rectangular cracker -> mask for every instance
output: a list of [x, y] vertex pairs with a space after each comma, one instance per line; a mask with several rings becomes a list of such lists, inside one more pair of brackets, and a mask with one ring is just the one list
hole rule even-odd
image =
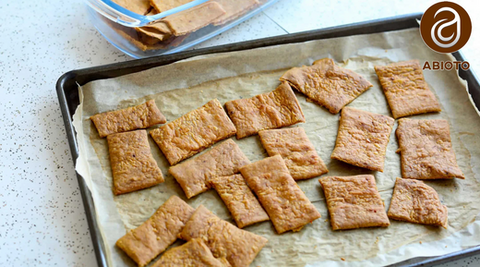
[[241, 99], [230, 101], [225, 104], [228, 114], [237, 128], [237, 139], [253, 135], [262, 130], [279, 128], [292, 125], [301, 122], [305, 122], [304, 115], [296, 97], [288, 83], [283, 83], [271, 92], [258, 95], [252, 98], [245, 99]]
[[220, 176], [210, 180], [210, 183], [220, 196], [232, 215], [238, 227], [241, 228], [260, 222], [269, 220], [269, 217], [247, 185], [242, 175], [237, 173], [236, 175], [226, 176]]
[[268, 240], [263, 237], [247, 231], [240, 229], [233, 225], [219, 218], [201, 204], [186, 224], [179, 237], [187, 241], [196, 238], [201, 238], [212, 252], [214, 257], [219, 258], [225, 258], [232, 267], [249, 266], [263, 247], [264, 247]]
[[217, 142], [232, 136], [236, 133], [236, 128], [225, 112], [219, 101], [215, 98], [203, 106], [186, 114], [179, 118], [150, 132], [151, 136], [158, 145], [171, 165], [173, 165], [200, 152]]
[[376, 186], [374, 175], [359, 175], [355, 176], [340, 177], [335, 176], [319, 178], [319, 181], [323, 188], [330, 216], [331, 224], [333, 230], [338, 230], [353, 229], [367, 227], [388, 227], [390, 224], [386, 213], [384, 203], [381, 198]]
[[327, 167], [317, 153], [313, 145], [308, 138], [303, 128], [299, 127], [295, 128], [289, 128], [274, 130], [265, 130], [259, 132], [260, 139], [263, 146], [266, 150], [269, 156], [280, 155], [284, 160], [286, 165], [289, 170], [292, 177], [296, 180], [307, 179], [322, 175], [323, 174], [328, 172]]
[[331, 159], [336, 159], [356, 166], [372, 170], [383, 172], [385, 156], [387, 147], [394, 122], [393, 118], [383, 115], [364, 111], [347, 107], [342, 110], [335, 147], [331, 155]]
[[229, 139], [217, 145], [210, 150], [199, 156], [174, 166], [168, 170], [180, 185], [188, 198], [191, 198], [209, 189], [208, 180], [217, 176], [223, 176], [232, 175], [239, 172], [240, 167], [250, 163], [250, 162], [238, 146], [233, 140]]
[[218, 18], [212, 23], [215, 25], [221, 25], [236, 19], [255, 7], [261, 3], [257, 0], [216, 0], [222, 7], [226, 13]]
[[218, 18], [225, 14], [225, 10], [221, 6], [221, 5], [214, 1], [210, 1], [169, 16], [161, 20], [166, 22], [172, 31], [175, 36], [180, 36], [185, 35], [191, 33], [208, 25]]
[[394, 189], [388, 212], [388, 217], [392, 219], [414, 223], [438, 226], [443, 226], [446, 230], [448, 223], [448, 211], [446, 206], [442, 204], [436, 191], [431, 187], [427, 185], [422, 181], [418, 180], [397, 178]]
[[379, 78], [381, 84], [394, 118], [396, 119], [402, 117], [425, 113], [436, 112], [440, 112], [441, 108], [439, 103], [432, 91], [429, 88], [424, 78], [423, 72], [418, 60], [411, 60], [392, 64], [385, 66], [375, 66], [375, 70]]
[[144, 15], [148, 13], [151, 7], [150, 4], [149, 0], [111, 0], [115, 3], [123, 7], [128, 10], [140, 15]]
[[295, 67], [283, 74], [280, 80], [288, 82], [296, 89], [304, 94], [318, 104], [324, 107], [333, 114], [337, 114], [345, 106], [373, 86], [370, 82], [360, 75], [350, 70], [342, 68], [336, 65], [332, 59], [328, 58], [324, 58], [314, 62], [312, 66]]
[[439, 119], [433, 120], [399, 119], [396, 133], [399, 143], [399, 147], [398, 151], [401, 157], [401, 163], [402, 177], [406, 178], [423, 179], [450, 179], [455, 177], [463, 179], [465, 178], [456, 161], [455, 153], [452, 146], [448, 121]]
[[166, 122], [166, 119], [157, 107], [154, 100], [150, 100], [140, 105], [119, 110], [97, 114], [91, 117], [91, 118], [99, 133], [100, 137], [104, 137], [111, 134], [145, 128], [158, 124], [162, 124]]
[[113, 134], [107, 136], [108, 145], [113, 178], [113, 191], [115, 195], [127, 193], [147, 188], [158, 184], [164, 182], [163, 175], [151, 153], [146, 130], [137, 130], [137, 131]]
[[195, 210], [177, 196], [172, 196], [161, 206], [157, 210], [148, 220], [134, 230], [130, 231], [115, 243], [121, 249], [141, 267], [146, 265], [154, 258], [167, 249], [167, 247], [174, 243], [178, 235], [182, 230], [189, 218], [190, 218]]
[[158, 12], [164, 12], [171, 9], [178, 7], [193, 1], [194, 0], [149, 0], [151, 5]]
[[284, 161], [280, 155], [276, 155], [250, 164], [240, 168], [241, 172], [250, 188], [257, 195], [260, 202], [268, 214], [276, 230], [280, 234], [289, 231], [299, 231], [307, 224], [321, 217], [320, 213], [316, 209], [291, 176], [286, 166]]
[[173, 248], [164, 253], [158, 261], [154, 263], [151, 267], [178, 267], [182, 266], [209, 267], [228, 267], [223, 262], [215, 258], [212, 253], [209, 249], [201, 239], [191, 239], [191, 240], [182, 245], [178, 247]]

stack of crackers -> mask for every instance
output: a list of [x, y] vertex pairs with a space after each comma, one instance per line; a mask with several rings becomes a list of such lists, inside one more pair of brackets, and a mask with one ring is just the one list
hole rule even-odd
[[[109, 23], [118, 33], [144, 51], [149, 50], [164, 49], [170, 46], [177, 46], [192, 33], [200, 29], [209, 25], [219, 26], [234, 20], [243, 15], [260, 4], [259, 0], [211, 0], [199, 5], [163, 18], [145, 26], [133, 29], [113, 23]], [[112, 0], [117, 4], [131, 11], [140, 15], [150, 16], [174, 9], [193, 1], [194, 0]]]
[[[249, 98], [229, 101], [223, 105], [215, 99], [169, 123], [152, 100], [135, 107], [98, 114], [91, 118], [101, 137], [107, 138], [113, 175], [113, 194], [118, 195], [154, 186], [163, 182], [164, 178], [150, 151], [146, 128], [159, 124], [165, 124], [148, 132], [171, 165], [169, 172], [183, 190], [188, 200], [210, 189], [215, 189], [230, 212], [236, 225], [223, 220], [201, 205], [195, 209], [177, 196], [170, 197], [147, 221], [118, 240], [117, 246], [127, 253], [139, 266], [144, 266], [163, 253], [153, 266], [249, 266], [267, 242], [266, 238], [242, 229], [250, 225], [270, 221], [279, 235], [289, 231], [296, 232], [322, 216], [295, 181], [317, 177], [327, 173], [328, 169], [302, 127], [286, 127], [305, 122], [304, 114], [292, 88], [304, 94], [333, 114], [341, 113], [336, 143], [330, 158], [358, 167], [383, 172], [387, 147], [396, 118], [398, 123], [396, 133], [399, 144], [402, 178], [397, 177], [388, 213], [377, 189], [374, 175], [328, 176], [319, 179], [326, 199], [332, 230], [342, 230], [369, 227], [388, 227], [391, 219], [422, 224], [447, 227], [448, 221], [447, 207], [442, 204], [436, 191], [420, 180], [465, 178], [457, 164], [451, 141], [448, 122], [444, 120], [426, 120], [403, 118], [412, 115], [441, 111], [440, 105], [432, 91], [428, 88], [418, 61], [414, 60], [374, 67], [394, 117], [351, 108], [346, 106], [371, 87], [371, 83], [359, 74], [338, 66], [331, 58], [316, 60], [313, 65], [289, 69], [280, 79], [281, 83], [275, 90]], [[231, 136], [241, 139], [258, 134], [269, 157], [255, 162], [250, 162]], [[178, 238], [185, 240], [185, 245], [167, 250]], [[193, 158], [189, 158], [212, 146], [209, 150]]]

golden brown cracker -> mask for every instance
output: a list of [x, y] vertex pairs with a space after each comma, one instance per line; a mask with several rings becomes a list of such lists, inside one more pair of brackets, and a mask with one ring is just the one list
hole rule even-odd
[[212, 252], [214, 257], [219, 258], [225, 258], [232, 267], [249, 266], [263, 247], [264, 247], [268, 240], [263, 237], [247, 231], [242, 230], [231, 224], [219, 218], [201, 204], [195, 211], [185, 226], [179, 237], [187, 241], [196, 238], [202, 239]]
[[208, 25], [221, 16], [225, 14], [225, 10], [218, 3], [214, 1], [209, 1], [181, 12], [168, 16], [161, 21], [165, 21], [175, 36], [180, 36], [188, 34], [200, 29]]
[[130, 11], [131, 11], [140, 15], [144, 15], [148, 13], [149, 12], [151, 7], [150, 4], [149, 0], [111, 0], [115, 3], [125, 8]]
[[439, 103], [432, 91], [429, 88], [424, 78], [423, 72], [418, 60], [411, 60], [392, 64], [385, 66], [375, 66], [375, 70], [379, 78], [381, 84], [394, 118], [396, 119], [402, 117], [419, 114], [433, 112], [440, 112], [441, 108]]
[[397, 178], [394, 189], [388, 212], [388, 217], [392, 219], [414, 223], [439, 226], [447, 228], [448, 222], [448, 211], [446, 206], [441, 204], [438, 194], [433, 188], [418, 180]]
[[288, 82], [296, 89], [301, 92], [320, 105], [328, 109], [330, 113], [337, 114], [345, 106], [373, 86], [370, 82], [360, 75], [350, 70], [342, 68], [336, 65], [332, 59], [328, 58], [324, 58], [314, 62], [312, 66], [295, 67], [283, 74], [280, 80]]
[[91, 117], [91, 118], [99, 133], [100, 137], [104, 137], [111, 134], [145, 128], [158, 124], [162, 124], [166, 122], [166, 119], [157, 107], [154, 100], [150, 100], [140, 105], [119, 110], [97, 114]]
[[322, 159], [318, 155], [313, 145], [308, 138], [304, 129], [300, 127], [290, 128], [271, 130], [265, 130], [259, 132], [260, 139], [263, 146], [266, 150], [269, 156], [280, 155], [284, 160], [286, 165], [289, 170], [292, 177], [296, 180], [307, 179], [322, 175], [323, 174], [328, 172], [327, 168]]
[[342, 110], [335, 147], [331, 155], [331, 159], [336, 159], [356, 166], [372, 170], [383, 172], [386, 150], [394, 122], [393, 118], [383, 115], [364, 111], [347, 107]]
[[248, 185], [257, 196], [260, 202], [268, 214], [277, 232], [280, 234], [290, 230], [297, 231], [301, 230], [306, 225], [321, 217], [320, 213], [316, 209], [291, 176], [286, 166], [284, 161], [280, 155], [276, 155], [250, 164], [242, 167], [240, 170]]
[[183, 266], [198, 267], [225, 267], [230, 266], [224, 264], [220, 260], [215, 258], [212, 253], [209, 249], [201, 239], [191, 239], [191, 240], [182, 245], [178, 247], [173, 248], [164, 253], [159, 260], [152, 265], [152, 267], [179, 267]]
[[218, 100], [214, 99], [203, 106], [186, 114], [179, 118], [159, 128], [155, 129], [150, 132], [151, 136], [158, 145], [171, 165], [173, 165], [200, 152], [206, 148], [221, 140], [228, 138], [236, 133], [236, 129], [234, 125], [230, 120]]
[[401, 157], [401, 163], [402, 177], [406, 178], [425, 179], [449, 179], [454, 177], [463, 179], [465, 178], [456, 161], [456, 157], [452, 146], [448, 121], [439, 119], [433, 120], [427, 120], [405, 119], [398, 120], [398, 126], [396, 133], [399, 143], [399, 147], [398, 151]]
[[226, 13], [215, 20], [213, 22], [214, 25], [219, 25], [227, 23], [234, 20], [260, 4], [259, 0], [216, 0], [222, 7]]
[[211, 185], [215, 189], [226, 205], [233, 217], [238, 227], [241, 228], [260, 222], [269, 220], [269, 217], [249, 188], [241, 174], [235, 174], [237, 175], [225, 176], [220, 176], [210, 180]]
[[209, 189], [208, 180], [217, 176], [223, 176], [232, 175], [239, 172], [239, 167], [251, 163], [238, 146], [233, 140], [229, 139], [217, 145], [210, 150], [199, 156], [176, 165], [170, 168], [169, 171], [180, 185], [188, 198], [193, 197]]
[[225, 104], [228, 114], [237, 128], [237, 140], [257, 133], [262, 130], [278, 128], [292, 125], [301, 122], [306, 122], [303, 113], [296, 97], [288, 83], [283, 83], [272, 92], [258, 95], [252, 98], [245, 99], [241, 99], [230, 101]]
[[172, 196], [161, 206], [157, 210], [148, 220], [134, 230], [130, 231], [115, 243], [120, 248], [141, 267], [146, 265], [154, 258], [167, 249], [167, 247], [174, 243], [185, 224], [192, 215], [195, 210], [177, 196]]
[[151, 5], [158, 12], [164, 12], [171, 9], [178, 7], [193, 1], [194, 0], [149, 0]]
[[137, 130], [137, 131], [113, 134], [107, 136], [108, 145], [113, 178], [113, 191], [115, 195], [127, 193], [147, 188], [158, 184], [164, 182], [164, 178], [151, 153], [146, 130]]
[[319, 178], [319, 181], [323, 188], [330, 216], [331, 224], [333, 230], [338, 230], [353, 229], [367, 227], [386, 227], [390, 225], [385, 209], [384, 204], [376, 187], [375, 179], [373, 175], [359, 175], [355, 176], [340, 177], [335, 176]]

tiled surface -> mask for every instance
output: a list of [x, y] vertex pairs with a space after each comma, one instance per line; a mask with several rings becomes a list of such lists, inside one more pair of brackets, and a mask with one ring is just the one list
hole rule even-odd
[[[79, 0], [66, 1], [56, 0], [33, 1], [27, 0], [1, 2], [0, 45], [0, 227], [0, 266], [96, 266], [95, 258], [75, 175], [55, 90], [55, 82], [61, 74], [69, 70], [129, 60], [130, 58], [122, 54], [104, 40], [85, 18], [83, 3]], [[280, 0], [277, 4], [256, 17], [197, 47], [228, 43], [306, 30], [413, 12], [423, 11], [430, 3], [416, 0], [392, 1], [360, 1]], [[479, 69], [480, 58], [478, 49], [474, 49], [480, 42], [478, 31], [480, 24], [476, 16], [471, 16], [477, 30], [464, 50], [474, 69]], [[442, 266], [480, 266], [480, 259], [473, 257]], [[478, 1], [461, 1], [462, 5], [478, 11]]]

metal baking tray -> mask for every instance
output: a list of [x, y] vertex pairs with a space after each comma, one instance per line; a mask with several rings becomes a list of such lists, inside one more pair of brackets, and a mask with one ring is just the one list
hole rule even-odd
[[[237, 51], [262, 47], [315, 40], [349, 36], [353, 35], [385, 32], [419, 27], [417, 20], [421, 20], [422, 12], [401, 16], [321, 29], [237, 43], [187, 51], [179, 53], [95, 67], [71, 71], [64, 74], [57, 81], [56, 88], [72, 156], [75, 164], [79, 151], [75, 131], [72, 124], [73, 116], [75, 110], [79, 104], [78, 85], [83, 85], [91, 81], [116, 77], [145, 70], [150, 68], [164, 65], [195, 56], [215, 53]], [[77, 178], [84, 205], [98, 265], [102, 267], [108, 266], [105, 255], [105, 246], [96, 221], [94, 204], [91, 193], [82, 177], [77, 172]], [[391, 266], [431, 266], [469, 256], [480, 254], [480, 245], [457, 252], [438, 257], [424, 258], [415, 258]], [[467, 81], [469, 91], [477, 108], [480, 108], [480, 86], [479, 81], [472, 70], [464, 71], [460, 68], [459, 75]], [[455, 52], [454, 57], [461, 62], [465, 60], [460, 52]]]

